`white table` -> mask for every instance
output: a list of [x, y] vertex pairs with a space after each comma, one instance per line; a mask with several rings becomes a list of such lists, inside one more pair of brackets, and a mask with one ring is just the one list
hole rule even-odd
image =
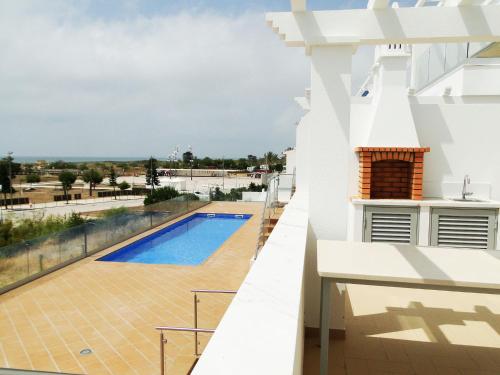
[[318, 240], [317, 261], [318, 273], [321, 279], [320, 334], [321, 354], [320, 361], [320, 375], [327, 375], [328, 367], [329, 333], [329, 325], [331, 305], [330, 296], [331, 283], [357, 284], [466, 292], [500, 294], [500, 251], [495, 251], [426, 247], [410, 245], [378, 243], [367, 243]]

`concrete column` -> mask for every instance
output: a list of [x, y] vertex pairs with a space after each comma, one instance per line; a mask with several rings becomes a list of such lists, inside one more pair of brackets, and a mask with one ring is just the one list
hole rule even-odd
[[[347, 232], [349, 192], [349, 183], [354, 152], [349, 141], [351, 90], [351, 66], [354, 49], [352, 45], [320, 46], [311, 48], [311, 108], [308, 121], [309, 129], [309, 208], [310, 226], [306, 259], [306, 300], [305, 322], [307, 327], [318, 327], [319, 317], [320, 282], [316, 266], [316, 239], [347, 240]], [[344, 285], [332, 286], [332, 303], [335, 314], [331, 320], [331, 329], [344, 329], [343, 315], [344, 307]]]
[[300, 193], [301, 195], [308, 194], [309, 178], [309, 162], [308, 160], [310, 155], [309, 148], [309, 121], [308, 121], [310, 114], [306, 113], [301, 119], [296, 129], [296, 185], [297, 193]]

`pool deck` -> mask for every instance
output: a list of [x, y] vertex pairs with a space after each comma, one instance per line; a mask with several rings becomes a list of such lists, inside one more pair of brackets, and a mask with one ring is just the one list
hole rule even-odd
[[[193, 327], [193, 297], [190, 290], [195, 288], [210, 289], [237, 289], [248, 271], [250, 258], [255, 250], [262, 206], [256, 203], [215, 202], [194, 212], [237, 213], [254, 214], [250, 219], [200, 266], [155, 265], [130, 263], [96, 262], [98, 258], [185, 217], [189, 214], [149, 231], [0, 296], [0, 367], [98, 375], [115, 374], [160, 374], [159, 334], [154, 328], [161, 325]], [[194, 341], [191, 333], [167, 333], [168, 343], [166, 347], [167, 374], [185, 374], [193, 362]], [[215, 328], [231, 299], [230, 295], [204, 295], [199, 297], [199, 326], [206, 328]], [[84, 356], [79, 354], [83, 348], [91, 348], [94, 353]], [[200, 335], [201, 347], [205, 345], [209, 336]]]

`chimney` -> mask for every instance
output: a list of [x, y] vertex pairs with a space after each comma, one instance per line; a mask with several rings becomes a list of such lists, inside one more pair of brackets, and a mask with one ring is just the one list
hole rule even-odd
[[421, 200], [422, 196], [424, 153], [431, 150], [427, 147], [421, 147], [417, 134], [408, 98], [407, 79], [407, 67], [411, 54], [408, 46], [399, 44], [393, 44], [385, 46], [378, 46], [376, 52], [376, 68], [374, 74], [373, 97], [372, 101], [373, 109], [370, 129], [365, 144], [355, 149], [359, 156], [359, 196], [364, 199], [406, 199]]

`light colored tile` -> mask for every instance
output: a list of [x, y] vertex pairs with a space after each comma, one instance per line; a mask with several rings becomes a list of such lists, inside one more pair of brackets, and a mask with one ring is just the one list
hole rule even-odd
[[[249, 268], [249, 261], [255, 250], [261, 210], [261, 204], [225, 202], [216, 202], [202, 208], [200, 212], [250, 213], [254, 215], [202, 265], [193, 267], [102, 262], [94, 260], [124, 245], [117, 245], [1, 296], [0, 298], [0, 364], [19, 368], [57, 371], [57, 363], [61, 370], [100, 375], [111, 374], [159, 374], [159, 334], [154, 328], [159, 325], [193, 326], [193, 311], [191, 289], [197, 288], [218, 289], [238, 289]], [[193, 358], [193, 334], [168, 333], [167, 362], [173, 368], [185, 368]], [[228, 296], [208, 295], [203, 297], [199, 307], [201, 324], [211, 324], [215, 327], [231, 300]], [[95, 353], [85, 357], [79, 355], [80, 349], [91, 348]], [[137, 237], [151, 234], [154, 230]]]

